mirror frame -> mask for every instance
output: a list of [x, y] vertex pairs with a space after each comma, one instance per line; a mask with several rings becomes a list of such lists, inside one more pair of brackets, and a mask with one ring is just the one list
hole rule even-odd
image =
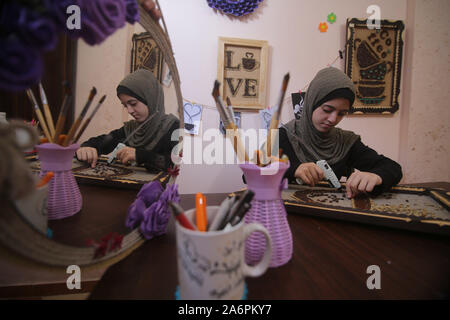
[[[0, 202], [1, 211], [0, 218], [0, 243], [9, 249], [25, 257], [44, 264], [54, 266], [62, 266], [77, 265], [82, 266], [108, 263], [112, 264], [125, 257], [145, 242], [146, 239], [142, 236], [138, 227], [123, 237], [122, 247], [101, 257], [95, 258], [96, 247], [77, 247], [63, 244], [48, 238], [29, 224], [17, 211], [11, 201], [1, 197]], [[165, 61], [170, 71], [175, 88], [178, 105], [178, 112], [180, 123], [180, 129], [184, 128], [184, 124], [183, 101], [181, 92], [179, 75], [168, 34], [149, 14], [139, 2], [140, 23], [147, 32], [149, 32], [161, 50]], [[183, 134], [179, 135], [179, 146], [182, 146]], [[182, 134], [183, 130], [179, 130]]]

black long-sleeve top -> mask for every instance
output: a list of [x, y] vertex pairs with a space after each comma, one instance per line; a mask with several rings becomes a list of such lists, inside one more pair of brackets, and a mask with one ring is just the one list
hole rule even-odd
[[[382, 184], [375, 187], [371, 194], [377, 195], [388, 190], [402, 179], [402, 170], [400, 165], [396, 162], [382, 155], [379, 155], [376, 151], [365, 145], [358, 139], [353, 145], [345, 157], [338, 162], [330, 166], [339, 180], [342, 176], [349, 177], [355, 168], [361, 171], [370, 172], [379, 175], [382, 179]], [[293, 148], [288, 138], [287, 133], [285, 128], [279, 128], [279, 146], [288, 157], [290, 162], [290, 167], [284, 175], [290, 183], [296, 180], [294, 176], [296, 170], [301, 163], [297, 157]]]
[[[150, 171], [157, 171], [166, 170], [173, 165], [171, 158], [172, 149], [178, 144], [178, 141], [172, 141], [171, 136], [173, 131], [179, 128], [180, 122], [176, 120], [168, 131], [160, 140], [152, 151], [148, 151], [141, 147], [136, 149], [136, 163], [139, 165], [144, 165], [145, 168]], [[126, 138], [124, 127], [119, 128], [110, 132], [110, 133], [91, 138], [82, 144], [81, 147], [92, 147], [96, 149], [99, 155], [104, 154], [108, 154], [114, 150], [118, 143], [123, 142]]]

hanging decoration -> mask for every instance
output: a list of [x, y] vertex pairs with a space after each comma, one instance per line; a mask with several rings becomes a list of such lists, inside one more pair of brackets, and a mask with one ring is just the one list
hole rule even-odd
[[263, 0], [207, 0], [209, 7], [222, 11], [226, 14], [237, 16], [241, 16], [249, 14], [253, 12]]
[[320, 23], [319, 28], [318, 28], [321, 33], [327, 32], [328, 27], [326, 22], [322, 22], [324, 23]]
[[327, 19], [329, 23], [334, 24], [332, 23], [336, 22], [337, 17], [336, 17], [335, 13], [331, 12], [328, 16], [328, 19]]

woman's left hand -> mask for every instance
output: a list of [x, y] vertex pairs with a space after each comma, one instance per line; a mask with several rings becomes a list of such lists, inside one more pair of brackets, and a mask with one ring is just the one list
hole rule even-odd
[[137, 149], [126, 146], [117, 152], [116, 158], [123, 164], [126, 164], [136, 160], [136, 150]]
[[372, 173], [355, 170], [348, 179], [346, 183], [346, 194], [347, 198], [354, 198], [357, 194], [362, 193], [369, 192], [373, 191], [374, 187], [382, 183], [382, 179], [379, 175]]

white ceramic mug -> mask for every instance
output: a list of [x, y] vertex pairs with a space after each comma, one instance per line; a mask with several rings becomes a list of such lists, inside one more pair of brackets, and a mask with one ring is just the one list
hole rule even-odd
[[[176, 222], [177, 258], [178, 263], [179, 297], [183, 300], [194, 300], [198, 299], [207, 300], [221, 299], [232, 300], [238, 300], [244, 298], [245, 276], [256, 277], [261, 276], [268, 268], [271, 260], [272, 248], [270, 236], [266, 228], [260, 224], [255, 223], [247, 224], [242, 220], [239, 224], [225, 230], [200, 232], [187, 229]], [[246, 238], [253, 232], [262, 232], [266, 239], [266, 250], [260, 262], [254, 266], [250, 266], [245, 263], [244, 251]], [[208, 206], [207, 213], [209, 225], [214, 218], [219, 206]], [[192, 222], [194, 221], [195, 209], [185, 212], [186, 217]]]

